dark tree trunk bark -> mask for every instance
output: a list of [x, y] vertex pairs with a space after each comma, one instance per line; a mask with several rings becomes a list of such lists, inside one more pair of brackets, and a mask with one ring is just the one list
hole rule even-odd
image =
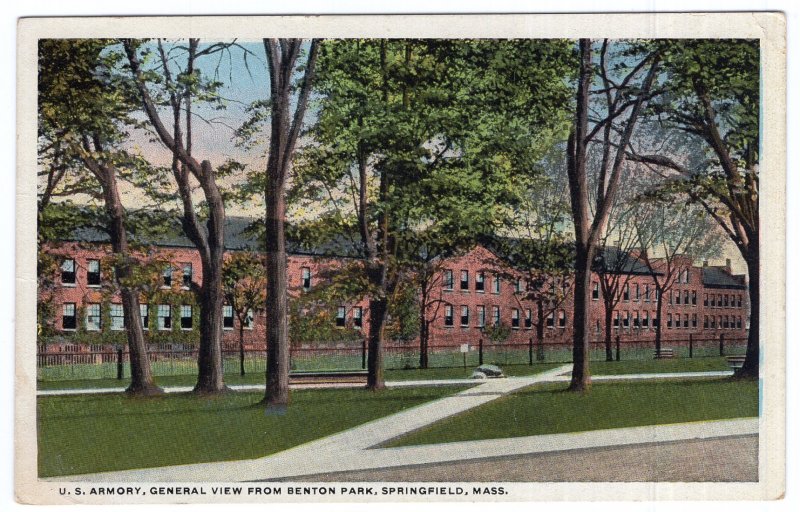
[[193, 391], [198, 394], [216, 394], [226, 391], [223, 374], [222, 357], [222, 330], [223, 316], [222, 270], [223, 260], [221, 250], [212, 250], [212, 261], [202, 261], [203, 279], [203, 285], [200, 291], [200, 342], [198, 354], [198, 379]]
[[656, 316], [655, 345], [656, 355], [660, 357], [661, 353], [662, 339], [662, 323], [663, 295], [662, 291], [655, 287], [658, 294]]
[[245, 363], [244, 340], [244, 329], [240, 322], [239, 333], [239, 348], [240, 370], [240, 376], [245, 376]]
[[750, 303], [750, 316], [747, 347], [745, 360], [742, 368], [736, 372], [735, 377], [740, 378], [755, 379], [759, 378], [760, 338], [760, 256], [759, 241], [756, 234], [756, 239], [750, 241], [750, 245], [746, 254], [746, 260], [748, 267], [748, 291]]
[[614, 306], [605, 300], [604, 305], [604, 317], [605, 322], [604, 333], [606, 361], [612, 361], [614, 360], [612, 348], [612, 330], [613, 312]]
[[289, 365], [287, 282], [286, 267], [287, 263], [284, 230], [285, 201], [282, 187], [270, 186], [267, 192], [267, 245], [266, 258], [267, 286], [267, 308], [266, 312], [267, 332], [267, 378], [265, 402], [268, 406], [286, 406], [289, 402]]
[[370, 299], [370, 328], [368, 346], [368, 358], [367, 362], [368, 376], [367, 389], [374, 390], [380, 390], [385, 388], [383, 369], [383, 356], [382, 349], [386, 317], [388, 309], [388, 300], [384, 297], [375, 297]]
[[569, 388], [572, 391], [585, 391], [589, 389], [591, 381], [589, 370], [589, 350], [588, 335], [590, 327], [589, 322], [590, 286], [591, 275], [590, 271], [591, 251], [585, 249], [579, 250], [576, 259], [575, 289], [574, 294], [573, 345], [573, 369], [571, 381]]
[[429, 357], [428, 353], [429, 341], [429, 331], [428, 322], [424, 315], [420, 315], [422, 316], [420, 324], [420, 356], [419, 363], [420, 369], [427, 369], [429, 364]]

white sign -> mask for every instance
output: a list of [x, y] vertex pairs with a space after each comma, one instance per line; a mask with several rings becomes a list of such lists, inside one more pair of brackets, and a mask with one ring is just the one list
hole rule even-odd
[[463, 353], [468, 353], [470, 348], [469, 345], [470, 344], [461, 344], [460, 347], [460, 352]]

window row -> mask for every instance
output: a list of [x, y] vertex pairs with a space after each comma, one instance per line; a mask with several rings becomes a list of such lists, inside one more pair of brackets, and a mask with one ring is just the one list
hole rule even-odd
[[[351, 324], [354, 329], [361, 329], [363, 326], [363, 308], [359, 306], [355, 306], [351, 308]], [[338, 306], [336, 314], [335, 323], [336, 327], [345, 327], [347, 324], [347, 308], [344, 306]]]
[[[658, 318], [655, 312], [638, 312], [619, 311], [614, 314], [612, 325], [614, 329], [624, 328], [645, 329], [658, 327]], [[742, 317], [731, 315], [712, 316], [704, 315], [703, 329], [742, 329]], [[690, 328], [694, 329], [698, 328], [698, 314], [678, 314], [666, 313], [666, 328], [671, 329]], [[596, 329], [599, 330], [600, 320], [596, 321]]]
[[[531, 329], [533, 325], [532, 318], [532, 309], [521, 310], [517, 308], [511, 308], [510, 319], [510, 325], [512, 329], [520, 329], [523, 325], [525, 329]], [[475, 327], [479, 328], [483, 328], [487, 326], [487, 320], [486, 315], [487, 311], [486, 306], [479, 305], [475, 307]], [[455, 324], [455, 310], [454, 306], [448, 304], [444, 306], [444, 315], [443, 322], [446, 327], [453, 327]], [[466, 305], [462, 305], [459, 309], [460, 313], [459, 324], [462, 327], [470, 327], [471, 323], [471, 312], [470, 307]], [[501, 310], [500, 306], [491, 306], [491, 317], [489, 325], [496, 327], [501, 326]], [[559, 310], [557, 314], [559, 328], [565, 328], [567, 320], [565, 310]], [[552, 329], [555, 325], [556, 314], [552, 312], [546, 318], [546, 326]]]
[[743, 294], [704, 294], [704, 306], [714, 308], [742, 308], [743, 300]]
[[[102, 327], [101, 303], [88, 303], [85, 307], [85, 320], [84, 324], [87, 331], [100, 331]], [[172, 311], [172, 304], [159, 304], [154, 306], [156, 315], [156, 329], [161, 330], [171, 330], [173, 326]], [[123, 304], [113, 303], [109, 305], [110, 330], [124, 330], [126, 326]], [[64, 303], [62, 307], [62, 330], [75, 330], [77, 326], [77, 308], [75, 303]], [[179, 305], [180, 325], [181, 330], [191, 330], [193, 326], [193, 305]], [[223, 305], [223, 329], [234, 329], [234, 312], [231, 305]], [[149, 330], [151, 306], [147, 304], [140, 304], [140, 315], [144, 329]], [[243, 319], [243, 324], [246, 329], [252, 329], [254, 324], [253, 310], [248, 310]]]
[[[474, 290], [480, 294], [486, 291], [487, 285], [491, 284], [491, 292], [495, 294], [499, 294], [501, 290], [501, 283], [502, 279], [498, 274], [494, 274], [491, 279], [482, 271], [477, 271], [474, 277]], [[446, 268], [443, 272], [443, 289], [447, 291], [453, 291], [455, 287], [453, 270]], [[464, 291], [470, 291], [470, 274], [468, 270], [460, 270], [459, 290]], [[525, 290], [523, 278], [516, 278], [513, 283], [515, 293], [521, 293]]]
[[[61, 267], [61, 283], [65, 286], [75, 286], [77, 283], [77, 268], [76, 261], [71, 258], [63, 260]], [[101, 283], [100, 259], [86, 259], [86, 282], [89, 287], [99, 287]], [[191, 284], [193, 275], [192, 264], [189, 262], [180, 263], [181, 277], [181, 285], [185, 288], [189, 288]], [[161, 283], [163, 287], [171, 287], [173, 283], [173, 275], [175, 268], [170, 265], [163, 269], [161, 276]]]

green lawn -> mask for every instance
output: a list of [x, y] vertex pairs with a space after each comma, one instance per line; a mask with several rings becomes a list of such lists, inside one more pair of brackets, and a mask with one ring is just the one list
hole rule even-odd
[[359, 389], [300, 390], [292, 393], [292, 402], [285, 415], [267, 415], [259, 404], [261, 393], [231, 393], [218, 398], [199, 398], [188, 394], [170, 395], [145, 399], [130, 399], [120, 394], [44, 397], [37, 400], [39, 471], [41, 477], [215, 461], [248, 459], [267, 455], [463, 390], [463, 386], [390, 389], [377, 393]]
[[582, 394], [566, 392], [563, 385], [543, 385], [531, 387], [454, 417], [444, 420], [392, 442], [389, 446], [399, 446], [524, 436], [615, 428], [758, 416], [758, 382], [719, 379], [714, 380], [674, 382], [637, 382], [594, 384], [589, 393]]
[[703, 358], [684, 359], [680, 358], [672, 359], [660, 359], [617, 361], [608, 362], [604, 361], [590, 363], [590, 372], [594, 375], [610, 375], [644, 373], [702, 372], [709, 371], [722, 371], [730, 369], [724, 357], [709, 357]]

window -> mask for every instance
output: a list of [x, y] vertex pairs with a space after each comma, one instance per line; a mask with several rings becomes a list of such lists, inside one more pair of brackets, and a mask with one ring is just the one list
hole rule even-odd
[[188, 262], [184, 262], [182, 265], [182, 286], [185, 288], [190, 288], [192, 281], [192, 264]]
[[500, 325], [500, 307], [498, 306], [493, 306], [493, 326], [495, 327], [499, 327]]
[[668, 300], [668, 304], [671, 305], [673, 304], [673, 291], [670, 291]]
[[101, 328], [101, 308], [100, 304], [96, 303], [88, 303], [86, 309], [86, 327], [87, 331], [99, 331]]
[[116, 304], [112, 303], [110, 306], [110, 310], [111, 330], [123, 330], [125, 327], [125, 323], [124, 312], [122, 304]]
[[245, 315], [244, 320], [244, 329], [251, 330], [254, 328], [254, 312], [252, 309], [248, 309]]
[[644, 291], [644, 302], [649, 302], [650, 300], [650, 286], [649, 284], [645, 284]]
[[157, 307], [157, 328], [160, 330], [169, 330], [172, 328], [171, 315], [171, 306], [169, 305], [159, 304]]
[[710, 328], [712, 329], [716, 329], [716, 317], [712, 315], [710, 317]]
[[443, 288], [446, 290], [453, 290], [454, 283], [453, 272], [451, 269], [445, 269], [443, 277]]
[[694, 289], [691, 293], [691, 302], [693, 306], [696, 306], [697, 304], [697, 291], [695, 290]]
[[223, 330], [229, 330], [233, 329], [234, 325], [234, 318], [233, 307], [230, 305], [223, 305]]
[[343, 306], [338, 306], [337, 309], [335, 324], [338, 327], [344, 327], [346, 322], [346, 308]]
[[532, 327], [532, 313], [531, 309], [526, 309], [525, 318], [525, 328], [527, 329], [531, 329]]
[[646, 329], [649, 328], [649, 314], [648, 310], [643, 312], [642, 321], [642, 327]]
[[724, 317], [724, 328], [726, 329], [730, 328], [729, 317], [730, 316], [726, 315]]
[[633, 326], [637, 329], [640, 328], [640, 315], [639, 311], [635, 311], [637, 312], [634, 312]]
[[737, 329], [741, 329], [742, 327], [742, 317], [740, 316], [738, 316], [736, 320], [736, 327]]
[[623, 313], [623, 326], [626, 330], [630, 328], [630, 312], [626, 311], [624, 312]]
[[672, 315], [673, 314], [669, 313], [667, 315], [667, 328], [670, 329], [672, 328]]
[[698, 318], [696, 313], [695, 313], [693, 314], [692, 315], [692, 324], [691, 324], [693, 329], [696, 329], [698, 325]]
[[167, 266], [163, 271], [162, 276], [163, 281], [162, 282], [162, 286], [165, 287], [171, 287], [172, 283], [172, 268], [171, 266]]
[[363, 328], [363, 310], [361, 306], [357, 306], [353, 308], [353, 324], [354, 328], [359, 329]]
[[522, 278], [517, 278], [515, 282], [515, 293], [522, 293], [523, 291], [523, 282]]
[[742, 296], [740, 293], [737, 298], [737, 308], [741, 308], [742, 306]]
[[683, 294], [684, 296], [684, 305], [689, 305], [690, 301], [689, 296], [689, 290], [684, 290]]
[[559, 310], [558, 314], [558, 318], [559, 328], [565, 328], [566, 326], [566, 315], [564, 310]]
[[460, 289], [464, 291], [470, 290], [469, 289], [469, 272], [466, 270], [461, 270]]
[[639, 284], [637, 283], [635, 284], [634, 285], [634, 299], [635, 301], [639, 301], [640, 299], [640, 291]]
[[494, 294], [499, 294], [500, 292], [500, 279], [501, 279], [499, 275], [495, 274], [494, 276], [493, 285], [493, 290], [492, 290]]
[[481, 305], [480, 305], [476, 307], [477, 313], [477, 319], [478, 327], [481, 328], [485, 327], [485, 306]]
[[[301, 267], [301, 284], [303, 291], [309, 291], [311, 288], [311, 271], [309, 267]], [[452, 280], [452, 275], [451, 278]]]
[[684, 271], [684, 278], [683, 282], [687, 284], [690, 282], [689, 277], [689, 271], [688, 269]]
[[462, 305], [461, 308], [461, 316], [460, 321], [462, 322], [459, 324], [463, 327], [468, 327], [469, 325], [469, 307], [466, 305]]
[[180, 309], [181, 319], [181, 330], [188, 330], [192, 329], [192, 305], [181, 305]]
[[704, 298], [703, 303], [704, 307], [708, 307], [709, 305], [708, 296], [707, 292], [705, 295], [704, 293]]
[[708, 329], [709, 327], [709, 322], [708, 315], [704, 315], [703, 327], [704, 329]]
[[475, 282], [475, 288], [476, 292], [484, 292], [485, 277], [485, 273], [481, 271], [476, 273]]
[[592, 300], [598, 300], [599, 298], [600, 293], [599, 289], [599, 285], [598, 281], [593, 283], [592, 292]]
[[64, 303], [62, 307], [62, 330], [76, 330], [76, 307], [75, 303]]
[[100, 269], [100, 261], [96, 259], [88, 259], [87, 262], [87, 282], [88, 286], [100, 286], [101, 282]]
[[62, 284], [67, 285], [75, 285], [75, 259], [65, 259], [62, 264], [61, 269], [61, 280]]
[[554, 314], [555, 313], [551, 312], [547, 315], [546, 320], [546, 327], [551, 328], [555, 327], [554, 326]]
[[689, 327], [689, 316], [688, 314], [684, 314], [684, 322], [683, 327], [688, 329]]
[[724, 300], [723, 305], [725, 308], [729, 307], [729, 295], [727, 294], [726, 293], [723, 297]]
[[144, 331], [149, 329], [149, 308], [147, 304], [140, 304], [140, 315]]
[[511, 321], [511, 325], [513, 329], [519, 329], [520, 325], [520, 320], [519, 309], [515, 308], [512, 309]]
[[723, 318], [721, 315], [717, 317], [717, 329], [722, 329], [723, 327]]
[[614, 316], [613, 319], [613, 325], [614, 329], [618, 329], [620, 326], [620, 316], [621, 318], [620, 312], [616, 311]]
[[677, 290], [675, 293], [675, 303], [676, 305], [680, 305], [681, 303], [681, 294], [680, 290]]
[[717, 294], [716, 297], [716, 307], [722, 307], [722, 296], [719, 294]]
[[454, 322], [453, 315], [453, 307], [450, 305], [445, 305], [445, 309], [444, 324], [446, 326], [452, 327]]
[[630, 300], [630, 292], [629, 285], [627, 282], [624, 286], [623, 291], [623, 300], [626, 301], [626, 302]]

